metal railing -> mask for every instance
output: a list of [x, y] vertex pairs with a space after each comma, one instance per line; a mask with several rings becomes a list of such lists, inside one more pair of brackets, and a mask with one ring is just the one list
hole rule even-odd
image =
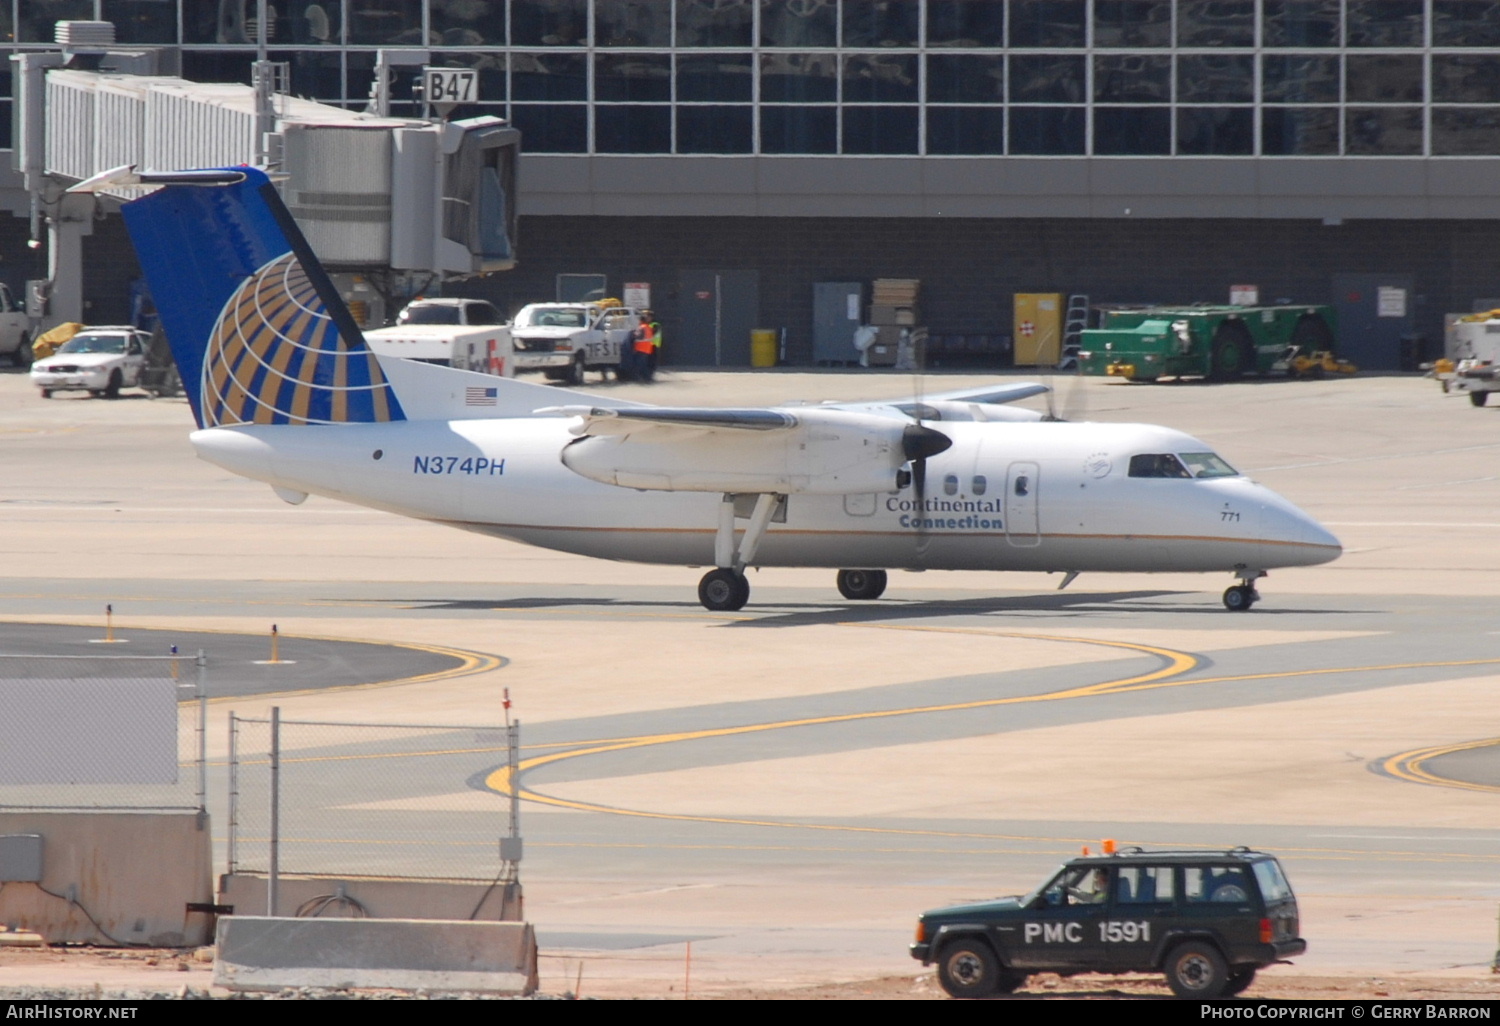
[[282, 874], [388, 877], [465, 881], [513, 880], [521, 852], [515, 795], [490, 789], [484, 782], [518, 760], [519, 722], [493, 726], [334, 723], [283, 719], [275, 707], [266, 719], [229, 714], [228, 872], [267, 874], [274, 900], [275, 880]]

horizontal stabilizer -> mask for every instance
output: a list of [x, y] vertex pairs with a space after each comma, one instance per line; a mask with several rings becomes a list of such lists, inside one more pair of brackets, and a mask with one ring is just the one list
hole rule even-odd
[[[566, 389], [396, 357], [380, 357], [380, 364], [410, 420], [454, 420], [529, 417], [539, 413], [588, 408], [556, 406], [561, 402], [584, 400], [601, 409], [646, 407], [628, 400], [594, 396]], [[550, 410], [537, 409], [550, 404]]]

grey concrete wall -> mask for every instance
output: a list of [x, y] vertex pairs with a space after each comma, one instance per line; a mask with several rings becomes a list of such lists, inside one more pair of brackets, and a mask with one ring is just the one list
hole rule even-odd
[[100, 945], [200, 946], [210, 942], [213, 924], [208, 914], [186, 912], [186, 903], [212, 901], [211, 837], [208, 819], [191, 812], [36, 812], [0, 812], [0, 834], [40, 834], [43, 838], [43, 877], [40, 883], [10, 882], [0, 888], [0, 925], [35, 931], [49, 944], [82, 943]]
[[1257, 283], [1265, 301], [1329, 302], [1335, 273], [1412, 274], [1417, 328], [1440, 346], [1444, 311], [1469, 310], [1475, 297], [1495, 294], [1500, 278], [1500, 221], [1349, 219], [1332, 226], [1313, 219], [1208, 218], [1028, 218], [644, 217], [523, 217], [520, 266], [513, 271], [448, 289], [451, 293], [489, 298], [505, 309], [552, 296], [557, 272], [604, 273], [613, 289], [628, 281], [651, 282], [653, 304], [665, 330], [664, 361], [674, 362], [674, 340], [682, 340], [680, 282], [683, 269], [758, 269], [761, 326], [787, 329], [791, 363], [810, 362], [813, 284], [819, 281], [868, 281], [877, 277], [920, 277], [922, 315], [932, 332], [948, 334], [1011, 334], [1013, 292], [1087, 293], [1093, 302], [1226, 302], [1231, 284]]
[[1119, 158], [763, 157], [561, 156], [523, 156], [520, 173], [520, 213], [541, 216], [666, 216], [984, 218], [1294, 218], [1465, 219], [1500, 217], [1500, 158]]
[[[278, 880], [278, 914], [292, 915], [340, 892], [357, 902], [371, 917], [397, 919], [430, 919], [518, 921], [525, 917], [520, 885], [510, 886], [442, 881], [292, 876]], [[263, 874], [224, 874], [220, 877], [218, 903], [233, 906], [237, 916], [264, 916], [267, 912], [267, 880]], [[346, 904], [330, 901], [327, 915], [342, 915], [350, 911]]]
[[388, 988], [528, 994], [537, 988], [537, 951], [531, 924], [457, 921], [361, 919], [280, 918], [232, 916], [218, 921], [214, 984], [240, 990], [277, 990], [290, 987], [345, 988]]

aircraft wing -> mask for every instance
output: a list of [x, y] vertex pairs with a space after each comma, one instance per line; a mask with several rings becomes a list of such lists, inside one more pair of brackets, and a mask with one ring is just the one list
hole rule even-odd
[[1018, 382], [974, 387], [899, 400], [893, 400], [883, 405], [898, 405], [902, 403], [937, 402], [965, 402], [987, 404], [1004, 404], [1052, 391], [1050, 386], [1035, 382]]

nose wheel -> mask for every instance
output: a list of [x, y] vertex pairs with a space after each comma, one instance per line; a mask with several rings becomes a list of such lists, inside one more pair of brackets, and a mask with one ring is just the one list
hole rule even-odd
[[1227, 610], [1239, 612], [1248, 611], [1259, 598], [1258, 592], [1253, 588], [1247, 585], [1236, 585], [1229, 588], [1223, 593], [1223, 604]]
[[1223, 604], [1227, 610], [1237, 612], [1248, 611], [1261, 597], [1253, 584], [1259, 579], [1268, 576], [1265, 571], [1241, 569], [1236, 571], [1236, 576], [1239, 577], [1240, 583], [1227, 589], [1223, 595]]

